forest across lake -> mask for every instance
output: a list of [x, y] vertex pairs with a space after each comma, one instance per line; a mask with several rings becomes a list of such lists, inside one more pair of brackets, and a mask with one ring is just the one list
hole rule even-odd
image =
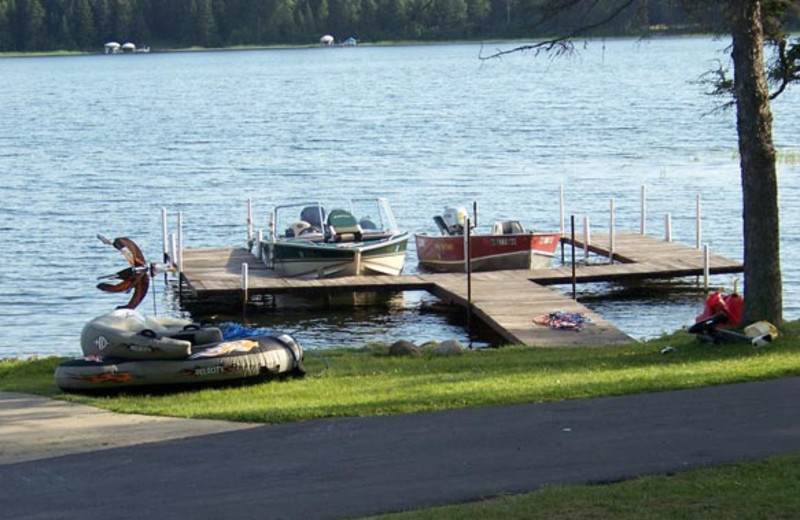
[[[626, 0], [568, 2], [571, 7], [550, 13], [551, 7], [565, 2], [498, 0], [195, 0], [0, 0], [0, 52], [82, 51], [100, 53], [107, 42], [133, 43], [141, 48], [166, 49], [196, 47], [215, 48], [241, 46], [316, 44], [323, 35], [330, 35], [333, 42], [344, 42], [348, 37], [361, 42], [532, 39], [572, 34], [587, 37], [656, 35], [713, 31], [721, 27], [723, 3], [705, 3], [701, 6], [669, 0], [630, 1]], [[785, 15], [788, 30], [800, 28], [800, 13], [787, 8]]]

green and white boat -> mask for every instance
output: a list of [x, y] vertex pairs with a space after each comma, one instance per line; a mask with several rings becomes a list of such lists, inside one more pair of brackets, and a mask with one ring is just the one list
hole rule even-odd
[[261, 252], [266, 264], [274, 269], [278, 276], [297, 278], [321, 278], [369, 275], [397, 275], [403, 270], [409, 233], [399, 229], [387, 200], [382, 198], [370, 199], [353, 199], [340, 206], [333, 206], [328, 212], [321, 202], [296, 203], [277, 206], [272, 210], [268, 240], [261, 243]]

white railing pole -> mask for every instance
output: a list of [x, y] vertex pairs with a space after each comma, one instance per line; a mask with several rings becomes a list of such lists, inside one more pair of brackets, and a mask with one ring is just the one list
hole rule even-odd
[[258, 260], [263, 260], [262, 244], [263, 240], [263, 230], [259, 229], [256, 234], [256, 250], [255, 255]]
[[559, 187], [559, 210], [560, 232], [561, 236], [563, 237], [565, 233], [565, 215], [564, 192], [564, 187], [562, 183]]
[[252, 196], [247, 201], [247, 241], [248, 247], [252, 249], [253, 241], [253, 215]]
[[170, 253], [169, 251], [170, 258], [170, 265], [174, 271], [177, 267], [177, 242], [175, 233], [170, 233]]
[[183, 272], [183, 246], [184, 248], [183, 239], [183, 219], [182, 212], [178, 212], [177, 219], [177, 264], [178, 272], [181, 273]]
[[249, 278], [249, 264], [245, 262], [241, 264], [241, 286], [243, 293], [243, 304], [246, 305], [248, 300]]
[[646, 234], [646, 186], [642, 184], [641, 189], [641, 234], [644, 235]]
[[671, 216], [669, 212], [665, 214], [665, 240], [668, 242], [672, 242], [672, 227]]
[[702, 235], [702, 230], [701, 207], [701, 196], [697, 194], [696, 201], [696, 248], [700, 249], [701, 245]]
[[609, 236], [609, 263], [613, 263], [614, 258], [615, 244], [615, 203], [614, 198], [610, 198], [610, 213]]
[[590, 224], [589, 217], [584, 217], [584, 261], [588, 264], [590, 238]]
[[167, 213], [167, 209], [163, 207], [161, 209], [161, 220], [162, 234], [163, 256], [163, 261], [166, 265], [170, 261], [169, 250], [168, 236]]

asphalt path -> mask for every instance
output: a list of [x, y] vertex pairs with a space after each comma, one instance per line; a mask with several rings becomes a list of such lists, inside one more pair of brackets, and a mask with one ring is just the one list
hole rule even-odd
[[777, 380], [630, 396], [359, 419], [329, 419], [247, 429], [0, 465], [0, 517], [12, 519], [194, 519], [339, 519], [463, 502], [504, 494], [525, 492], [555, 484], [613, 482], [641, 475], [673, 473], [704, 466], [800, 451], [800, 377]]

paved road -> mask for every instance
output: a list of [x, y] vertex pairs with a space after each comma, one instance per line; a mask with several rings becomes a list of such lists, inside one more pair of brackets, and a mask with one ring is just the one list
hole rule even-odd
[[614, 481], [644, 474], [673, 472], [709, 465], [800, 451], [800, 377], [781, 380], [632, 396], [379, 418], [320, 420], [296, 424], [261, 427], [3, 465], [0, 470], [0, 516], [11, 519], [182, 518], [204, 519], [337, 519], [472, 500], [497, 494], [523, 492], [552, 484]]

